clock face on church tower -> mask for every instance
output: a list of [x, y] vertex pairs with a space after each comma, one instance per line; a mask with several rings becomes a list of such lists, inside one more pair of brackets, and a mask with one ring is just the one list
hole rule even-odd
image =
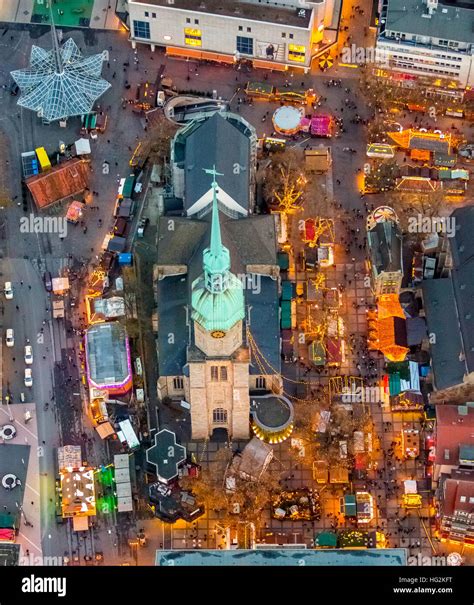
[[219, 339], [224, 337], [225, 336], [225, 332], [222, 330], [215, 330], [211, 332], [211, 336], [214, 338]]

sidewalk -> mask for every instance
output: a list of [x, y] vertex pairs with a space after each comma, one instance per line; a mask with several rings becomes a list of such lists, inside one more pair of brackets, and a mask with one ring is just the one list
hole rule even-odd
[[[38, 448], [36, 413], [36, 404], [11, 404], [8, 409], [4, 406], [0, 407], [0, 424], [10, 423], [10, 417], [17, 431], [16, 436], [10, 441], [6, 442], [6, 447], [17, 445], [29, 446], [29, 458], [23, 457], [27, 466], [26, 480], [24, 487], [23, 501], [19, 503], [22, 507], [19, 523], [19, 531], [17, 537], [17, 542], [20, 546], [20, 564], [29, 564], [21, 557], [26, 557], [27, 549], [32, 557], [42, 557], [41, 534], [41, 512], [39, 459], [42, 455], [42, 449]], [[24, 421], [24, 415], [28, 410], [33, 418], [26, 425]], [[25, 521], [32, 525], [25, 525]]]

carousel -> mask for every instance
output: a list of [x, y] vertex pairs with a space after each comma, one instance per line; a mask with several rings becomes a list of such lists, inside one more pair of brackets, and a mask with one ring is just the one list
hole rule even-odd
[[299, 132], [301, 128], [301, 123], [304, 116], [304, 110], [293, 106], [283, 105], [274, 112], [272, 119], [274, 130], [278, 133], [284, 136], [291, 136]]

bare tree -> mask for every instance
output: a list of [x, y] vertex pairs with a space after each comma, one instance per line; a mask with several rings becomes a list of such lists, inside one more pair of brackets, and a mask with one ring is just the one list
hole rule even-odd
[[419, 215], [423, 217], [437, 217], [447, 215], [449, 208], [444, 199], [442, 191], [438, 190], [427, 193], [414, 193], [391, 191], [386, 196], [386, 204], [395, 210], [400, 222], [400, 227], [405, 235], [418, 239], [424, 237], [426, 234], [416, 232], [415, 234], [412, 229], [409, 229], [410, 219], [416, 219]]
[[160, 109], [148, 113], [148, 124], [146, 133], [137, 149], [137, 160], [143, 162], [148, 159], [153, 163], [160, 163], [169, 158], [171, 141], [178, 129], [178, 127], [165, 118]]
[[[232, 456], [232, 450], [224, 446], [218, 452], [208, 468], [203, 468], [198, 478], [185, 477], [179, 480], [182, 488], [191, 490], [199, 502], [203, 503], [209, 509], [219, 512], [219, 522], [225, 525], [233, 524], [238, 514], [239, 521], [248, 521], [257, 522], [263, 508], [270, 502], [272, 494], [279, 489], [278, 479], [279, 475], [278, 469], [272, 468], [272, 464], [257, 480], [250, 480], [242, 477], [236, 472], [229, 472]], [[232, 477], [232, 482], [226, 482], [226, 477]]]

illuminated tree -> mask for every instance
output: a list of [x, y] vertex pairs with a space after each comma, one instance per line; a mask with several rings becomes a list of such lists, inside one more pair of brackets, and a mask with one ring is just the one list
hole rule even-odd
[[285, 214], [301, 209], [303, 191], [302, 188], [306, 183], [306, 179], [301, 175], [295, 178], [292, 175], [289, 169], [282, 167], [280, 168], [281, 178], [280, 188], [273, 191], [273, 195], [278, 203], [278, 210]]
[[307, 178], [301, 169], [304, 159], [301, 149], [288, 148], [283, 151], [273, 154], [271, 160], [263, 166], [261, 166], [257, 177], [262, 183], [266, 200], [274, 209], [280, 212], [285, 213], [293, 212], [301, 207], [303, 200], [303, 196], [307, 182]]

